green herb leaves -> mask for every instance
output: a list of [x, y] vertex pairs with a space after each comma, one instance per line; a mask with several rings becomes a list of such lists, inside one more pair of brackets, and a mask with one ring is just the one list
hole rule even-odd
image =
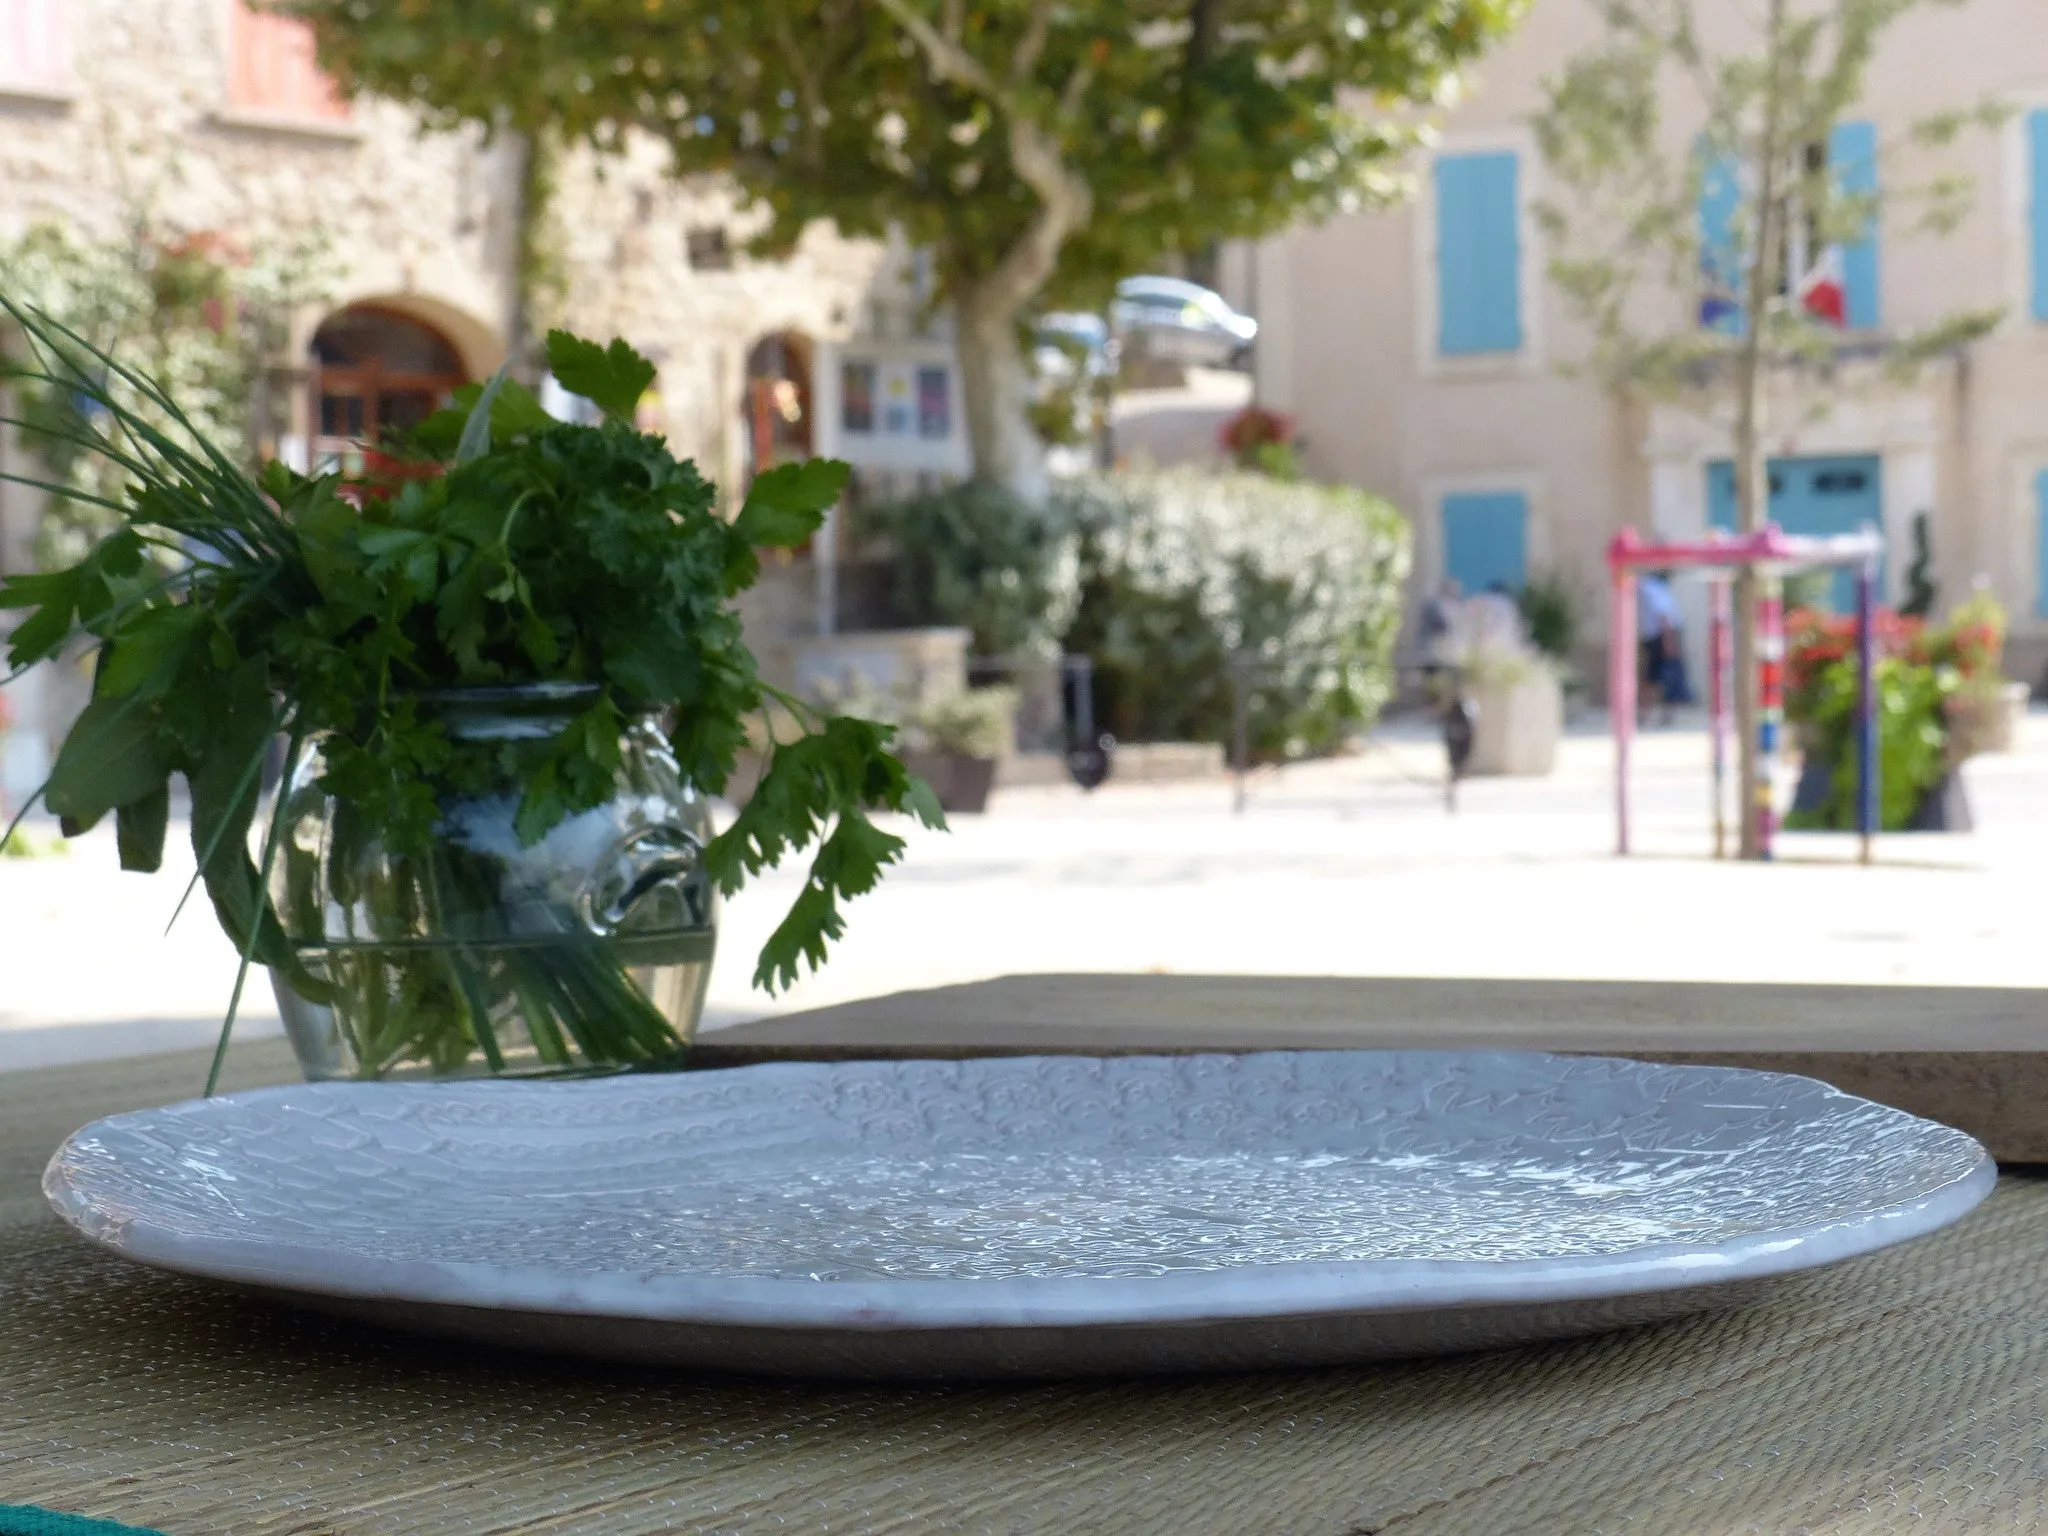
[[163, 785], [169, 770], [158, 745], [158, 723], [153, 713], [132, 698], [93, 698], [73, 726], [58, 755], [43, 795], [48, 808], [62, 818], [67, 837], [91, 828], [111, 810], [145, 798]]
[[546, 348], [550, 369], [564, 389], [593, 401], [611, 421], [631, 425], [638, 405], [656, 378], [656, 368], [622, 340], [614, 340], [608, 348], [576, 337], [563, 330], [554, 330], [547, 335]]
[[903, 840], [875, 826], [865, 812], [876, 807], [910, 814], [929, 827], [944, 827], [944, 816], [931, 790], [885, 751], [892, 728], [852, 717], [831, 717], [814, 733], [776, 747], [760, 784], [734, 820], [705, 850], [706, 869], [724, 892], [733, 894], [748, 875], [778, 863], [786, 854], [824, 836], [802, 893], [763, 949], [753, 981], [767, 991], [795, 982], [802, 962], [821, 964], [829, 941], [844, 933], [839, 901], [872, 890], [884, 868], [901, 857]]
[[[764, 471], [730, 524], [717, 514], [713, 487], [631, 419], [656, 370], [621, 340], [604, 347], [556, 331], [547, 344], [557, 380], [605, 410], [599, 427], [557, 422], [505, 375], [464, 390], [391, 452], [405, 468], [396, 483], [353, 487], [272, 465], [253, 480], [222, 459], [161, 444], [139, 451], [126, 523], [73, 568], [0, 584], [0, 606], [34, 609], [12, 638], [16, 666], [53, 655], [81, 631], [101, 642], [94, 698], [60, 751], [45, 797], [70, 827], [87, 827], [114, 811], [123, 867], [152, 870], [160, 864], [172, 773], [188, 778], [197, 863], [223, 927], [254, 960], [285, 968], [308, 998], [321, 986], [301, 969], [251, 853], [262, 764], [279, 736], [321, 743], [321, 788], [345, 804], [355, 834], [399, 857], [426, 856], [444, 805], [517, 774], [516, 835], [529, 844], [618, 793], [624, 734], [662, 714], [682, 775], [707, 795], [722, 792], [766, 694], [729, 599], [758, 576], [757, 547], [795, 547], [815, 533], [848, 481], [847, 466], [818, 460]], [[935, 800], [888, 752], [889, 728], [784, 701], [813, 731], [775, 750], [763, 784], [704, 858], [724, 890], [797, 849], [818, 847], [805, 889], [761, 956], [757, 982], [786, 986], [843, 931], [842, 901], [870, 890], [904, 845], [869, 816], [884, 809], [943, 825]], [[519, 744], [451, 737], [433, 697], [451, 690], [535, 683], [572, 685], [583, 703], [565, 729]]]
[[796, 548], [818, 532], [828, 510], [836, 503], [850, 476], [850, 467], [838, 461], [815, 460], [781, 465], [756, 475], [744, 504], [732, 527], [734, 538], [725, 569], [725, 586], [728, 594], [743, 590], [758, 578], [760, 564], [754, 550], [761, 547]]

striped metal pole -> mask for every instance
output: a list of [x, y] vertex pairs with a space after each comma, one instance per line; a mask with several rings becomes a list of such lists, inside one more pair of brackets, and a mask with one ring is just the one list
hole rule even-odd
[[1881, 764], [1875, 672], [1875, 561], [1867, 557], [1858, 570], [1857, 588], [1858, 650], [1857, 764], [1857, 821], [1859, 836], [1859, 861], [1868, 866], [1873, 860], [1873, 840], [1879, 829], [1879, 801]]
[[1759, 858], [1773, 859], [1776, 826], [1773, 780], [1783, 729], [1785, 640], [1781, 575], [1775, 569], [1765, 568], [1758, 572], [1757, 639], [1758, 665], [1758, 728], [1756, 778], [1756, 804], [1748, 810], [1754, 815]]
[[1611, 564], [1611, 594], [1609, 647], [1609, 700], [1616, 752], [1615, 807], [1617, 856], [1626, 856], [1630, 853], [1631, 835], [1629, 794], [1630, 752], [1635, 725], [1638, 672], [1637, 580], [1634, 570], [1619, 559]]
[[1708, 646], [1710, 735], [1712, 770], [1712, 808], [1715, 859], [1726, 857], [1727, 820], [1725, 815], [1730, 703], [1730, 585], [1725, 578], [1717, 576], [1709, 579], [1709, 623]]

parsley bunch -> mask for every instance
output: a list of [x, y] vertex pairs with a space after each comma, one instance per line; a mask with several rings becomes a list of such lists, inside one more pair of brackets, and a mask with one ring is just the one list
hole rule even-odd
[[587, 685], [589, 702], [541, 751], [520, 756], [516, 833], [525, 844], [613, 795], [625, 730], [657, 713], [686, 779], [707, 795], [724, 790], [753, 717], [775, 702], [807, 728], [774, 748], [756, 792], [703, 853], [709, 876], [729, 895], [750, 875], [814, 844], [809, 880], [759, 956], [756, 985], [788, 985], [843, 932], [842, 901], [871, 889], [905, 845], [870, 818], [881, 809], [944, 825], [935, 797], [890, 754], [888, 726], [820, 712], [764, 683], [743, 640], [731, 600], [759, 576], [758, 548], [796, 546], [816, 532], [849, 472], [823, 460], [763, 472], [734, 520], [716, 515], [713, 487], [631, 419], [655, 369], [620, 340], [606, 348], [558, 331], [548, 336], [548, 363], [561, 384], [602, 408], [602, 425], [561, 424], [505, 375], [466, 389], [401, 445], [407, 472], [380, 488], [297, 474], [274, 462], [254, 478], [190, 430], [175, 438], [122, 405], [116, 380], [189, 429], [160, 387], [52, 321], [0, 301], [31, 338], [36, 357], [19, 371], [89, 402], [65, 444], [108, 456], [131, 477], [117, 528], [72, 568], [0, 581], [0, 607], [31, 610], [10, 637], [15, 670], [56, 655], [82, 635], [98, 648], [92, 699], [63, 744], [41, 796], [72, 834], [114, 815], [123, 868], [152, 871], [160, 864], [173, 773], [188, 778], [198, 875], [244, 960], [272, 965], [312, 1001], [326, 985], [300, 964], [266, 889], [279, 829], [273, 814], [258, 859], [250, 855], [262, 765], [274, 740], [321, 740], [324, 788], [397, 854], [425, 855], [444, 801], [486, 787], [509, 766], [502, 744], [453, 741], [425, 699], [442, 690], [545, 682]]

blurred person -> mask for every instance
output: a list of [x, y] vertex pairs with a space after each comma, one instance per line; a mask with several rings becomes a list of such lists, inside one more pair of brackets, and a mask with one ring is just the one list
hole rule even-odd
[[1661, 723], [1670, 725], [1675, 707], [1692, 702], [1684, 665], [1682, 616], [1671, 586], [1671, 572], [1662, 570], [1646, 573], [1638, 581], [1638, 611], [1640, 678], [1639, 719], [1646, 716], [1654, 703]]

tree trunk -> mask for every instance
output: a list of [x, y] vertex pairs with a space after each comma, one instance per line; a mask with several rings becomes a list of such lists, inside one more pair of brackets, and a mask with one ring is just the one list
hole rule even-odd
[[[1032, 219], [995, 265], [963, 283], [957, 264], [946, 264], [956, 316], [965, 412], [976, 482], [1005, 486], [1032, 500], [1043, 496], [1045, 487], [1041, 448], [1026, 416], [1030, 387], [1016, 325], [1024, 310], [1053, 277], [1063, 245], [1092, 217], [1092, 189], [1067, 163], [1062, 148], [1062, 124], [1069, 123], [1093, 76], [1093, 66], [1084, 62], [1071, 73], [1057, 103], [1038, 102], [1016, 89], [1033, 71], [1046, 38], [1043, 24], [1027, 30], [1004, 80], [962, 45], [957, 29], [942, 32], [913, 0], [881, 0], [881, 6], [921, 51], [934, 77], [981, 96], [1002, 120], [1010, 167], [1038, 201]], [[970, 229], [960, 249], [976, 252], [978, 231]]]
[[[1764, 120], [1755, 161], [1757, 169], [1753, 246], [1747, 284], [1743, 342], [1737, 357], [1733, 454], [1739, 532], [1752, 535], [1765, 525], [1769, 491], [1762, 435], [1761, 399], [1764, 383], [1763, 324], [1767, 306], [1776, 296], [1775, 279], [1782, 225], [1779, 185], [1785, 87], [1782, 79], [1786, 0], [1771, 0], [1766, 26], [1767, 76], [1764, 91]], [[1738, 764], [1738, 857], [1755, 860], [1763, 855], [1762, 813], [1769, 786], [1760, 781], [1758, 755], [1758, 585], [1754, 567], [1739, 566], [1733, 588], [1734, 630], [1734, 706]]]
[[960, 368], [965, 424], [975, 482], [1002, 487], [1029, 501], [1042, 500], [1046, 487], [1043, 450], [1027, 418], [1032, 386], [1018, 335], [1020, 306], [985, 282], [955, 295], [956, 347]]

